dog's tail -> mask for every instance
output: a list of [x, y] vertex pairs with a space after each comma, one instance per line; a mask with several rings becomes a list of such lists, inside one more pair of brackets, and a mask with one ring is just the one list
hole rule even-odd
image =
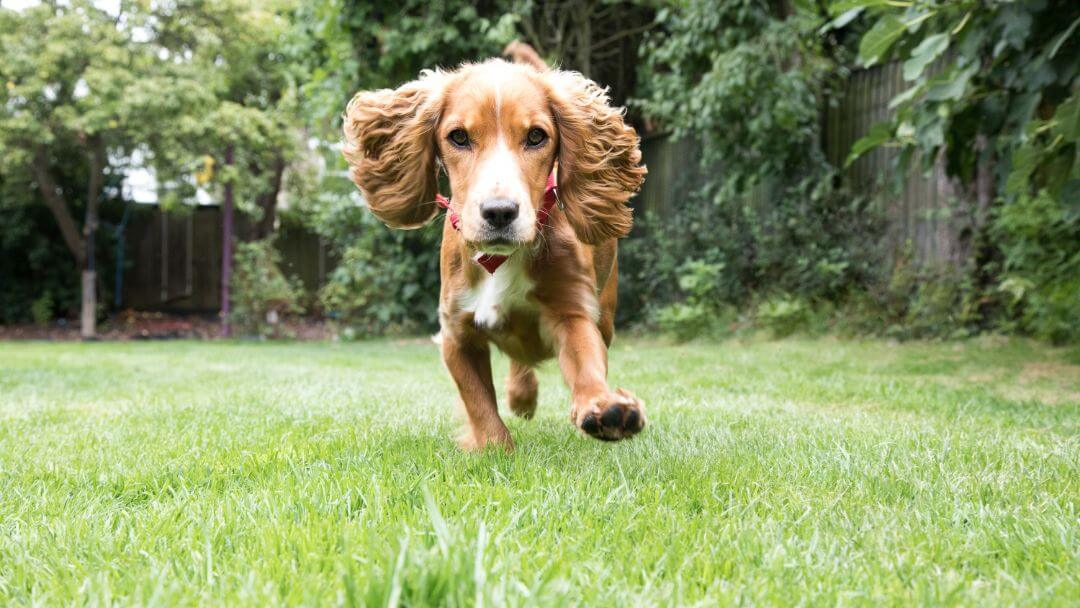
[[530, 65], [539, 71], [545, 71], [550, 68], [532, 46], [518, 40], [514, 40], [505, 47], [502, 54], [516, 63]]

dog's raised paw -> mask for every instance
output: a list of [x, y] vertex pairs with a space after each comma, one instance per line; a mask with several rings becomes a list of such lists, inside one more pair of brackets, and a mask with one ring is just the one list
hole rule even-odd
[[575, 411], [575, 424], [587, 435], [605, 441], [615, 441], [630, 437], [641, 431], [645, 425], [644, 403], [629, 392], [619, 388], [616, 391], [590, 401], [588, 405]]

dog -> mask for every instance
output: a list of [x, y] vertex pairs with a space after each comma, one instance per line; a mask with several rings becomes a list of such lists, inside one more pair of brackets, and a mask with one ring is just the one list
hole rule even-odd
[[[512, 450], [514, 442], [498, 411], [490, 358], [491, 344], [510, 357], [510, 370], [506, 385], [510, 410], [531, 419], [537, 406], [538, 383], [533, 368], [554, 356], [572, 393], [570, 419], [587, 436], [610, 441], [632, 437], [645, 427], [644, 403], [628, 391], [608, 388], [606, 351], [613, 338], [617, 291], [617, 240], [630, 232], [633, 217], [628, 202], [646, 177], [636, 131], [624, 121], [624, 109], [612, 107], [605, 89], [576, 72], [548, 68], [538, 61], [517, 63], [494, 59], [449, 70], [423, 71], [418, 79], [394, 89], [358, 92], [344, 111], [344, 153], [352, 180], [359, 187], [371, 212], [391, 228], [412, 229], [424, 226], [445, 208], [440, 257], [439, 343], [445, 365], [456, 384], [467, 421], [459, 442], [465, 450], [496, 446]], [[440, 195], [440, 174], [445, 172], [452, 197]]]

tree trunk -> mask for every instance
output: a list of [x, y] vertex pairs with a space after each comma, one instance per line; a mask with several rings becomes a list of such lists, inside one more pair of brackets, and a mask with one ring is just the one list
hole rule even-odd
[[84, 268], [85, 245], [70, 210], [64, 201], [56, 184], [52, 179], [49, 169], [48, 155], [43, 148], [38, 148], [35, 153], [32, 169], [44, 202], [56, 221], [65, 243], [73, 257], [77, 268]]
[[[229, 319], [231, 313], [230, 308], [230, 290], [232, 263], [233, 217], [233, 185], [231, 180], [224, 185], [224, 198], [222, 212], [222, 259], [221, 274], [222, 278], [221, 289], [221, 333], [223, 337], [228, 337], [232, 334]], [[233, 163], [233, 148], [231, 144], [226, 148], [225, 157], [225, 165], [230, 168]]]
[[[276, 220], [276, 207], [282, 185], [283, 175], [286, 165], [283, 157], [278, 157], [274, 161], [269, 189], [258, 196], [256, 202], [262, 212], [262, 216], [255, 227], [254, 239], [261, 240], [266, 238], [274, 233]], [[252, 172], [258, 173], [257, 169]]]
[[98, 222], [98, 211], [106, 161], [106, 151], [103, 141], [96, 136], [91, 141], [89, 182], [87, 192], [85, 221], [81, 235], [70, 209], [64, 201], [59, 189], [50, 174], [48, 154], [44, 148], [37, 149], [31, 166], [44, 202], [56, 221], [62, 236], [81, 274], [80, 336], [84, 339], [93, 339], [96, 335], [97, 284], [94, 241]]
[[99, 207], [102, 187], [104, 179], [104, 169], [106, 162], [106, 151], [103, 140], [98, 136], [92, 136], [89, 141], [91, 148], [89, 181], [87, 192], [83, 240], [85, 245], [84, 264], [82, 275], [82, 300], [80, 326], [80, 334], [83, 339], [94, 339], [96, 335], [97, 292], [95, 244], [97, 227], [99, 220]]
[[96, 338], [96, 272], [92, 270], [83, 270], [82, 275], [82, 295], [80, 325], [80, 335], [82, 339], [87, 340]]

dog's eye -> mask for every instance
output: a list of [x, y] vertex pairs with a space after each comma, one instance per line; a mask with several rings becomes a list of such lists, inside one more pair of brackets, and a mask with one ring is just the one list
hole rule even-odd
[[462, 129], [455, 129], [449, 133], [448, 138], [453, 145], [464, 148], [468, 146], [470, 142], [467, 132]]
[[533, 128], [528, 131], [526, 138], [526, 144], [530, 147], [537, 147], [541, 145], [546, 141], [548, 136], [545, 131], [539, 128]]

